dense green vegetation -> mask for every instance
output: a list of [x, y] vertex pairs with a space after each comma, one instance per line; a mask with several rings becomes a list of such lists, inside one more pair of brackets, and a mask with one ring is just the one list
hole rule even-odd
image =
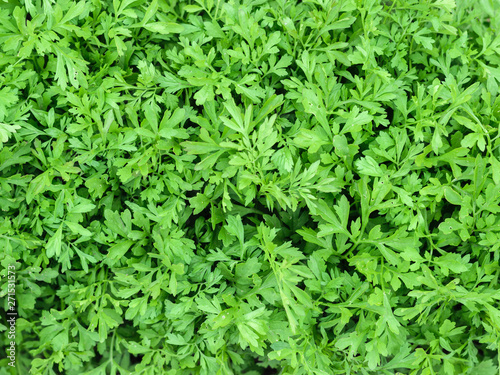
[[7, 268], [16, 266], [17, 342], [15, 367], [10, 366], [5, 354], [10, 344], [5, 312], [0, 323], [0, 374], [83, 374], [186, 375], [331, 374], [498, 375], [500, 352], [500, 132], [500, 4], [498, 0], [291, 0], [192, 1], [146, 0], [0, 0], [0, 263], [2, 312], [8, 308]]

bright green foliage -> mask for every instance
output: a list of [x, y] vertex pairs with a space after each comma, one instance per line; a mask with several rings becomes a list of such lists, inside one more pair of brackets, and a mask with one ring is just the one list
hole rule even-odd
[[[0, 322], [0, 374], [173, 375], [341, 374], [498, 375], [500, 352], [500, 2], [496, 0], [189, 0], [0, 0], [0, 275], [5, 276], [8, 265], [15, 264], [17, 281], [17, 368], [8, 367], [3, 348], [8, 346], [6, 321]], [[6, 279], [2, 276], [1, 308], [7, 308]]]

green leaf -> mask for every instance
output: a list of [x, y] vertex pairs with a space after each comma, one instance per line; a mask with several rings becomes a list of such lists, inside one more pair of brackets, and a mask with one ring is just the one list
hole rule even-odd
[[459, 254], [449, 253], [448, 254], [441, 256], [434, 261], [443, 271], [446, 277], [448, 274], [448, 270], [449, 270], [455, 273], [459, 273], [466, 272], [470, 267], [469, 261], [470, 257], [469, 254], [462, 258]]
[[72, 232], [78, 234], [89, 237], [92, 236], [92, 232], [79, 224], [74, 222], [69, 221], [65, 221], [65, 223]]
[[134, 243], [132, 240], [124, 240], [112, 246], [108, 249], [107, 260], [107, 262], [111, 263], [116, 260], [121, 259], [127, 252]]
[[363, 125], [365, 125], [373, 120], [373, 116], [369, 115], [367, 111], [360, 112], [359, 108], [356, 105], [351, 113], [350, 111], [347, 117], [347, 120], [340, 133], [342, 135], [348, 133], [356, 133], [361, 131]]
[[184, 26], [181, 25], [176, 23], [170, 22], [154, 22], [146, 24], [143, 27], [149, 31], [153, 32], [154, 33], [158, 33], [164, 35], [166, 35], [174, 33], [180, 33], [184, 30]]
[[210, 202], [209, 198], [203, 194], [199, 193], [194, 197], [190, 198], [189, 201], [190, 205], [194, 210], [193, 214], [195, 215], [200, 213], [201, 212], [207, 207]]
[[51, 181], [49, 171], [46, 171], [41, 174], [32, 180], [29, 185], [26, 194], [26, 201], [28, 204], [32, 202], [35, 197], [44, 192], [47, 187], [51, 185]]
[[61, 253], [62, 245], [62, 231], [63, 227], [61, 224], [53, 236], [51, 236], [46, 245], [46, 253], [47, 257], [51, 258], [52, 257], [59, 257]]
[[496, 375], [498, 371], [498, 368], [491, 359], [487, 359], [477, 364], [471, 369], [470, 374], [473, 375]]
[[382, 169], [377, 162], [373, 158], [369, 156], [365, 156], [365, 157], [360, 159], [355, 162], [356, 166], [361, 174], [376, 177], [381, 177], [385, 175], [384, 171]]
[[492, 156], [489, 160], [492, 168], [492, 176], [493, 180], [496, 185], [500, 185], [500, 161], [496, 158]]
[[334, 233], [340, 233], [349, 234], [346, 228], [343, 227], [339, 219], [335, 214], [328, 206], [325, 202], [321, 200], [315, 204], [318, 215], [322, 216], [320, 217], [328, 223], [324, 225], [320, 225], [320, 231], [317, 236], [322, 236]]
[[16, 133], [17, 130], [21, 128], [19, 125], [11, 125], [3, 123], [0, 122], [0, 143], [6, 143], [11, 135], [15, 133]]
[[398, 266], [400, 265], [400, 260], [398, 256], [391, 250], [386, 247], [382, 244], [377, 242], [377, 246], [379, 250], [384, 257], [388, 262], [389, 263], [393, 265]]
[[191, 13], [197, 12], [203, 10], [203, 8], [199, 6], [195, 5], [185, 5], [183, 8], [184, 11]]
[[464, 228], [463, 224], [462, 224], [451, 218], [448, 218], [443, 222], [439, 225], [439, 229], [445, 234], [449, 234], [453, 232]]
[[453, 189], [450, 187], [446, 186], [442, 189], [444, 189], [444, 195], [447, 201], [455, 205], [462, 205], [463, 203], [463, 198]]
[[240, 214], [235, 216], [229, 216], [227, 219], [227, 226], [225, 227], [228, 232], [229, 233], [237, 237], [241, 247], [242, 249], [244, 246], [244, 229]]

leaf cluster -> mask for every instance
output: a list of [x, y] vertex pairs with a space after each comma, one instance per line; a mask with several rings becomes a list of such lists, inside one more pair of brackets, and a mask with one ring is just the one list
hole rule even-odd
[[[25, 374], [252, 375], [268, 373], [298, 375], [367, 374], [455, 375], [498, 375], [500, 346], [500, 128], [500, 18], [498, 1], [450, 0], [306, 0], [194, 0], [23, 0], [0, 2], [0, 273], [5, 277], [8, 265], [16, 265], [18, 372]], [[8, 347], [6, 322], [0, 322], [2, 348]], [[6, 278], [2, 278], [1, 305], [7, 307]], [[6, 359], [0, 359], [0, 374], [10, 374]]]

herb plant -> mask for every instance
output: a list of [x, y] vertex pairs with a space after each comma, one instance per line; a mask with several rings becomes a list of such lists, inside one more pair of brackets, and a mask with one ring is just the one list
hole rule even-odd
[[4, 313], [0, 326], [0, 374], [173, 375], [341, 374], [500, 375], [500, 130], [500, 2], [496, 0], [192, 0], [0, 0], [0, 250], [2, 307], [7, 309], [7, 267], [16, 265], [17, 361], [14, 368], [4, 356], [9, 344]]

